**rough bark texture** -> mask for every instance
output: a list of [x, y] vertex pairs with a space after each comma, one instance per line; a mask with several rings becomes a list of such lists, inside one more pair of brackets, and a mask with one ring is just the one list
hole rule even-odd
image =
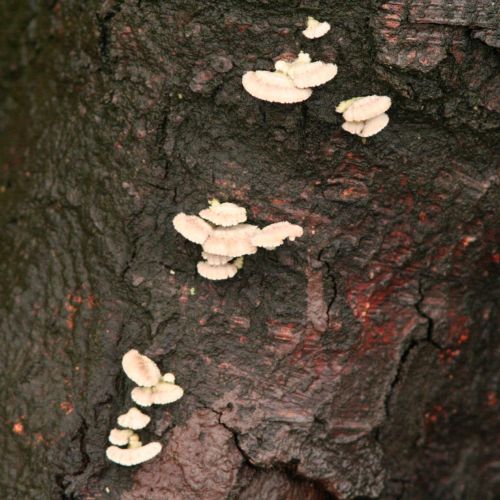
[[[500, 352], [495, 301], [498, 296], [498, 173], [497, 154], [500, 101], [498, 4], [489, 0], [349, 1], [158, 1], [134, 0], [82, 1], [0, 0], [0, 143], [2, 244], [0, 248], [0, 390], [1, 498], [310, 499], [371, 497], [385, 499], [492, 499], [500, 495], [498, 372]], [[246, 259], [244, 269], [233, 280], [212, 284], [194, 272], [200, 249], [175, 234], [170, 221], [179, 210], [195, 214], [212, 196], [247, 206], [251, 221], [260, 224], [286, 219], [304, 225], [305, 237], [274, 252], [261, 252]], [[142, 434], [143, 440], [160, 439], [165, 446], [160, 458], [129, 470], [106, 462], [107, 435], [118, 414], [129, 406], [131, 384], [120, 370], [120, 357], [130, 348], [139, 348], [177, 376], [187, 395], [174, 405], [149, 411], [155, 423]], [[270, 69], [276, 56], [302, 50], [339, 65], [339, 75], [302, 105], [282, 106], [258, 102], [243, 91], [240, 76], [249, 69]], [[393, 96], [390, 127], [365, 143], [343, 132], [333, 106], [344, 98], [375, 93]], [[307, 41], [300, 33], [307, 14], [332, 22], [332, 32], [318, 41]]]

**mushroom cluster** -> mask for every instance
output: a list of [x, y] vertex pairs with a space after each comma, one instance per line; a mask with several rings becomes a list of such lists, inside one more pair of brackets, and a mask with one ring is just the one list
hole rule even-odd
[[388, 125], [389, 117], [385, 112], [391, 107], [391, 99], [386, 96], [370, 95], [372, 96], [358, 97], [343, 101], [336, 107], [336, 111], [342, 114], [345, 121], [342, 125], [343, 129], [350, 133], [364, 138], [372, 136], [378, 133]]
[[[151, 404], [166, 404], [178, 400], [183, 394], [182, 388], [175, 384], [175, 378], [173, 374], [169, 373], [162, 375], [157, 365], [149, 358], [141, 354], [136, 350], [130, 350], [122, 357], [122, 367], [127, 376], [139, 386], [132, 390], [132, 399], [141, 406], [151, 406]], [[106, 455], [109, 460], [124, 466], [133, 466], [151, 459], [161, 451], [162, 445], [158, 442], [153, 442], [143, 445], [139, 437], [134, 431], [145, 428], [152, 419], [135, 407], [131, 407], [128, 411], [117, 418], [117, 422], [121, 429], [113, 428], [110, 432], [108, 439], [111, 444], [106, 450]]]
[[275, 223], [261, 229], [254, 225], [246, 223], [247, 218], [246, 209], [233, 203], [221, 203], [216, 200], [212, 200], [209, 207], [200, 211], [198, 216], [188, 215], [180, 213], [174, 217], [173, 222], [174, 228], [185, 238], [202, 246], [202, 254], [203, 260], [197, 263], [197, 271], [203, 277], [210, 280], [222, 280], [234, 277], [243, 264], [243, 256], [256, 253], [259, 247], [271, 250], [281, 245], [287, 238], [292, 241], [303, 234], [302, 227], [286, 222]]
[[245, 73], [242, 79], [243, 87], [252, 96], [265, 101], [287, 104], [301, 102], [309, 98], [312, 94], [312, 88], [326, 83], [336, 76], [338, 69], [335, 64], [318, 61], [313, 62], [308, 54], [301, 51], [296, 59], [290, 62], [280, 60], [275, 63], [275, 71], [250, 71]]

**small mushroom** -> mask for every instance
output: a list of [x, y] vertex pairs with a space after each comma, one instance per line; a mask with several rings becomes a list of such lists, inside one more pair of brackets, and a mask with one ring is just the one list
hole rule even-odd
[[309, 39], [314, 39], [319, 38], [325, 35], [329, 31], [331, 27], [328, 22], [322, 22], [318, 21], [312, 17], [307, 17], [307, 28], [302, 32], [305, 37]]
[[199, 212], [200, 217], [209, 221], [216, 225], [225, 227], [232, 226], [245, 222], [247, 220], [246, 209], [235, 204], [226, 202], [224, 203], [212, 202], [210, 207]]
[[350, 122], [356, 122], [365, 121], [385, 113], [391, 107], [391, 99], [387, 96], [370, 95], [365, 97], [353, 99], [340, 103], [337, 109], [342, 109], [344, 119]]
[[108, 439], [111, 444], [119, 446], [124, 446], [128, 444], [130, 440], [134, 433], [131, 429], [119, 429], [114, 428], [110, 432]]
[[125, 354], [122, 359], [122, 366], [124, 371], [129, 378], [139, 386], [148, 387], [156, 385], [161, 380], [161, 373], [156, 363], [146, 356], [142, 355], [136, 350], [132, 349]]
[[175, 375], [172, 373], [165, 373], [162, 377], [162, 381], [170, 383], [175, 383]]
[[255, 234], [251, 239], [252, 244], [259, 247], [263, 247], [267, 249], [274, 249], [282, 244], [287, 237], [292, 241], [303, 235], [303, 227], [285, 221], [283, 222], [274, 223], [265, 227]]
[[161, 382], [153, 387], [137, 387], [132, 390], [131, 395], [134, 402], [141, 406], [146, 407], [150, 406], [153, 404], [168, 404], [176, 401], [183, 396], [183, 389], [179, 386], [173, 383], [167, 382]]
[[357, 135], [364, 138], [370, 137], [376, 134], [386, 127], [389, 122], [389, 116], [383, 112], [382, 114], [365, 121], [361, 122], [344, 122], [341, 127], [348, 132], [352, 134]]
[[205, 278], [211, 280], [223, 280], [234, 277], [238, 270], [238, 269], [234, 264], [228, 263], [220, 265], [213, 265], [208, 262], [201, 261], [197, 263], [197, 270], [200, 275]]
[[312, 89], [301, 89], [297, 88], [291, 78], [285, 74], [278, 71], [272, 72], [271, 71], [250, 71], [245, 73], [242, 78], [243, 87], [249, 94], [258, 99], [271, 102], [287, 104], [302, 102], [310, 97], [312, 93]]
[[296, 60], [290, 63], [283, 61], [278, 61], [274, 64], [276, 69], [285, 73], [291, 78], [295, 86], [301, 89], [315, 87], [323, 84], [334, 78], [337, 74], [338, 68], [335, 64], [318, 61], [312, 62], [308, 53], [300, 52]]
[[106, 455], [109, 460], [118, 464], [126, 466], [133, 466], [142, 463], [151, 459], [161, 452], [162, 446], [160, 442], [151, 442], [143, 446], [138, 442], [139, 446], [137, 446], [126, 448], [120, 448], [116, 446], [111, 446], [107, 448]]
[[212, 226], [201, 218], [193, 215], [187, 215], [184, 213], [179, 213], [174, 217], [173, 222], [174, 228], [185, 238], [194, 243], [203, 244], [213, 230]]
[[142, 429], [148, 425], [151, 419], [149, 416], [143, 413], [139, 409], [132, 407], [128, 412], [118, 417], [117, 421], [120, 426], [126, 428], [136, 430]]
[[360, 121], [362, 122], [344, 122], [342, 125], [342, 129], [354, 135], [360, 135], [362, 131], [365, 124], [365, 122]]
[[231, 259], [232, 261], [233, 257], [214, 254], [213, 254], [203, 251], [202, 254], [203, 259], [212, 265], [219, 266], [228, 263]]
[[256, 253], [257, 249], [250, 241], [251, 236], [259, 229], [256, 226], [248, 224], [240, 224], [235, 226], [224, 228], [216, 228], [203, 245], [203, 250], [211, 254], [222, 255], [226, 255], [230, 257], [237, 257]]

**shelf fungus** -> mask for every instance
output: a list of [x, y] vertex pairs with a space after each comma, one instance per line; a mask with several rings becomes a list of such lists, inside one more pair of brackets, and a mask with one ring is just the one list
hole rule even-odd
[[335, 64], [318, 61], [312, 62], [309, 54], [305, 53], [301, 51], [296, 59], [292, 62], [288, 62], [280, 60], [275, 63], [276, 70], [281, 72], [290, 77], [296, 87], [301, 89], [315, 87], [326, 83], [334, 78], [337, 74], [338, 68]]
[[132, 407], [128, 412], [118, 417], [117, 422], [121, 427], [129, 429], [138, 430], [143, 428], [147, 426], [151, 419], [149, 416], [143, 413], [139, 409]]
[[129, 378], [139, 386], [147, 387], [151, 387], [157, 384], [161, 378], [161, 373], [156, 363], [146, 356], [142, 355], [136, 350], [132, 349], [125, 354], [122, 359], [122, 366], [124, 371]]
[[[286, 238], [292, 240], [303, 235], [302, 227], [285, 222], [272, 224], [262, 230], [254, 225], [246, 223], [246, 210], [232, 203], [220, 203], [213, 199], [209, 208], [200, 211], [200, 216], [209, 219], [213, 225], [212, 231], [205, 241], [201, 244], [203, 249], [202, 256], [204, 260], [197, 263], [197, 272], [203, 277], [210, 280], [224, 280], [234, 277], [243, 265], [243, 256], [255, 254], [259, 247], [273, 249], [282, 244]], [[150, 395], [145, 391], [136, 391], [136, 396], [143, 401], [149, 401]]]
[[121, 465], [128, 466], [138, 465], [139, 464], [147, 461], [153, 458], [161, 452], [162, 446], [160, 442], [151, 442], [145, 445], [142, 444], [137, 436], [129, 441], [127, 448], [121, 448], [117, 446], [111, 446], [107, 448], [106, 453], [107, 458], [111, 461]]
[[358, 97], [343, 101], [336, 107], [336, 111], [343, 114], [345, 122], [341, 127], [346, 131], [350, 133], [364, 138], [373, 136], [386, 127], [389, 122], [389, 117], [385, 112], [391, 107], [391, 98], [384, 96], [371, 95], [373, 96]]
[[274, 72], [258, 70], [259, 71], [251, 71], [247, 72], [243, 75], [242, 82], [244, 88], [249, 94], [258, 99], [274, 103], [289, 104], [302, 102], [309, 98], [312, 94], [312, 90], [304, 88], [297, 88], [291, 78], [285, 74], [279, 71]]
[[183, 213], [180, 213], [174, 217], [173, 224], [177, 232], [178, 232], [185, 238], [194, 243], [201, 244], [206, 240], [213, 230], [212, 226], [200, 217], [192, 215], [187, 215]]
[[108, 439], [111, 444], [119, 446], [124, 446], [129, 444], [129, 442], [135, 434], [131, 429], [119, 429], [114, 428], [110, 432]]
[[307, 25], [306, 29], [302, 31], [304, 36], [309, 39], [315, 39], [319, 38], [323, 36], [330, 31], [331, 27], [328, 22], [322, 22], [318, 21], [312, 17], [307, 17]]
[[182, 398], [183, 394], [183, 389], [174, 383], [175, 379], [172, 382], [163, 380], [153, 387], [137, 387], [132, 390], [131, 395], [133, 401], [139, 405], [144, 407], [148, 407], [154, 404], [170, 404]]
[[264, 248], [269, 250], [273, 250], [284, 243], [287, 238], [292, 241], [303, 235], [303, 227], [285, 221], [284, 222], [280, 222], [269, 225], [261, 229], [252, 237], [251, 241], [255, 246]]

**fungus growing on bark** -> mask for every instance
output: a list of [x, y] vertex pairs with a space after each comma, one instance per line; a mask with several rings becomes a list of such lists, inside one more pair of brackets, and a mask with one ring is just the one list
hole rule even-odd
[[315, 87], [323, 84], [331, 80], [337, 75], [338, 69], [336, 65], [331, 63], [325, 63], [321, 61], [312, 62], [309, 54], [305, 53], [301, 51], [298, 56], [293, 62], [279, 61], [275, 63], [276, 70], [284, 73], [290, 77], [296, 87], [301, 89]]
[[229, 227], [247, 221], [246, 209], [235, 204], [227, 202], [221, 203], [217, 200], [211, 200], [209, 208], [200, 211], [199, 216], [209, 221], [218, 226]]
[[307, 28], [302, 32], [305, 37], [309, 39], [314, 39], [319, 38], [325, 35], [329, 31], [331, 27], [328, 22], [322, 22], [318, 21], [312, 17], [307, 17]]
[[235, 265], [230, 263], [222, 264], [210, 264], [209, 262], [201, 261], [197, 263], [197, 270], [200, 275], [205, 278], [211, 280], [222, 280], [234, 277], [238, 270], [238, 269]]
[[124, 446], [128, 444], [134, 433], [131, 429], [117, 429], [115, 428], [110, 431], [108, 438], [109, 442], [115, 445], [120, 446]]
[[256, 253], [257, 249], [250, 241], [250, 237], [259, 229], [256, 226], [248, 224], [240, 224], [230, 227], [216, 228], [203, 245], [203, 250], [211, 254], [221, 255], [231, 257], [237, 257]]
[[118, 417], [117, 421], [120, 426], [126, 428], [136, 430], [142, 429], [148, 425], [151, 419], [149, 416], [143, 413], [139, 409], [132, 407], [128, 412]]
[[136, 350], [132, 349], [125, 354], [122, 359], [122, 366], [124, 371], [129, 378], [139, 386], [147, 387], [151, 387], [157, 384], [161, 378], [161, 373], [156, 363], [146, 356], [142, 355]]
[[389, 117], [385, 112], [391, 107], [391, 99], [386, 96], [381, 96], [374, 95], [365, 97], [358, 97], [343, 101], [336, 107], [336, 111], [343, 114], [345, 121], [341, 128], [350, 133], [364, 138], [373, 136], [386, 127], [389, 121]]
[[337, 112], [342, 112], [343, 116], [346, 121], [354, 122], [365, 121], [386, 112], [391, 107], [391, 99], [386, 96], [371, 95], [366, 97], [356, 98], [341, 102], [336, 109]]
[[185, 238], [194, 243], [201, 244], [206, 240], [213, 230], [212, 226], [201, 218], [193, 215], [187, 215], [183, 213], [180, 213], [174, 217], [173, 222], [174, 228]]
[[109, 460], [118, 464], [126, 466], [131, 466], [140, 464], [151, 459], [160, 453], [162, 446], [160, 442], [151, 442], [143, 446], [141, 442], [137, 439], [130, 442], [128, 448], [120, 448], [116, 446], [111, 446], [107, 448], [106, 455]]
[[289, 104], [301, 102], [309, 98], [313, 90], [297, 88], [291, 78], [285, 74], [279, 71], [272, 72], [259, 70], [257, 71], [250, 71], [245, 73], [242, 78], [243, 87], [249, 94], [258, 99], [276, 103]]
[[251, 242], [256, 246], [265, 248], [271, 250], [283, 244], [286, 238], [290, 239], [292, 241], [303, 235], [303, 230], [301, 226], [292, 224], [285, 221], [283, 222], [274, 223], [261, 229], [252, 237]]
[[[258, 246], [271, 249], [281, 245], [286, 238], [293, 240], [303, 234], [302, 227], [285, 222], [272, 224], [261, 231], [257, 226], [242, 222], [246, 220], [246, 210], [233, 203], [220, 203], [216, 200], [212, 200], [208, 209], [200, 211], [200, 215], [210, 220], [215, 226], [210, 234], [202, 245], [203, 250], [202, 255], [204, 260], [197, 263], [197, 272], [203, 277], [210, 280], [224, 280], [234, 277], [239, 269], [243, 267], [243, 256], [256, 253]], [[144, 406], [148, 406], [155, 403], [159, 396], [154, 396], [154, 391], [149, 391], [134, 389], [132, 397], [137, 404]], [[259, 239], [253, 241], [253, 237], [262, 234]]]
[[154, 404], [168, 404], [179, 400], [183, 395], [183, 389], [174, 383], [175, 378], [170, 378], [173, 382], [163, 380], [153, 387], [137, 387], [132, 390], [131, 395], [134, 402], [143, 407], [148, 407]]

